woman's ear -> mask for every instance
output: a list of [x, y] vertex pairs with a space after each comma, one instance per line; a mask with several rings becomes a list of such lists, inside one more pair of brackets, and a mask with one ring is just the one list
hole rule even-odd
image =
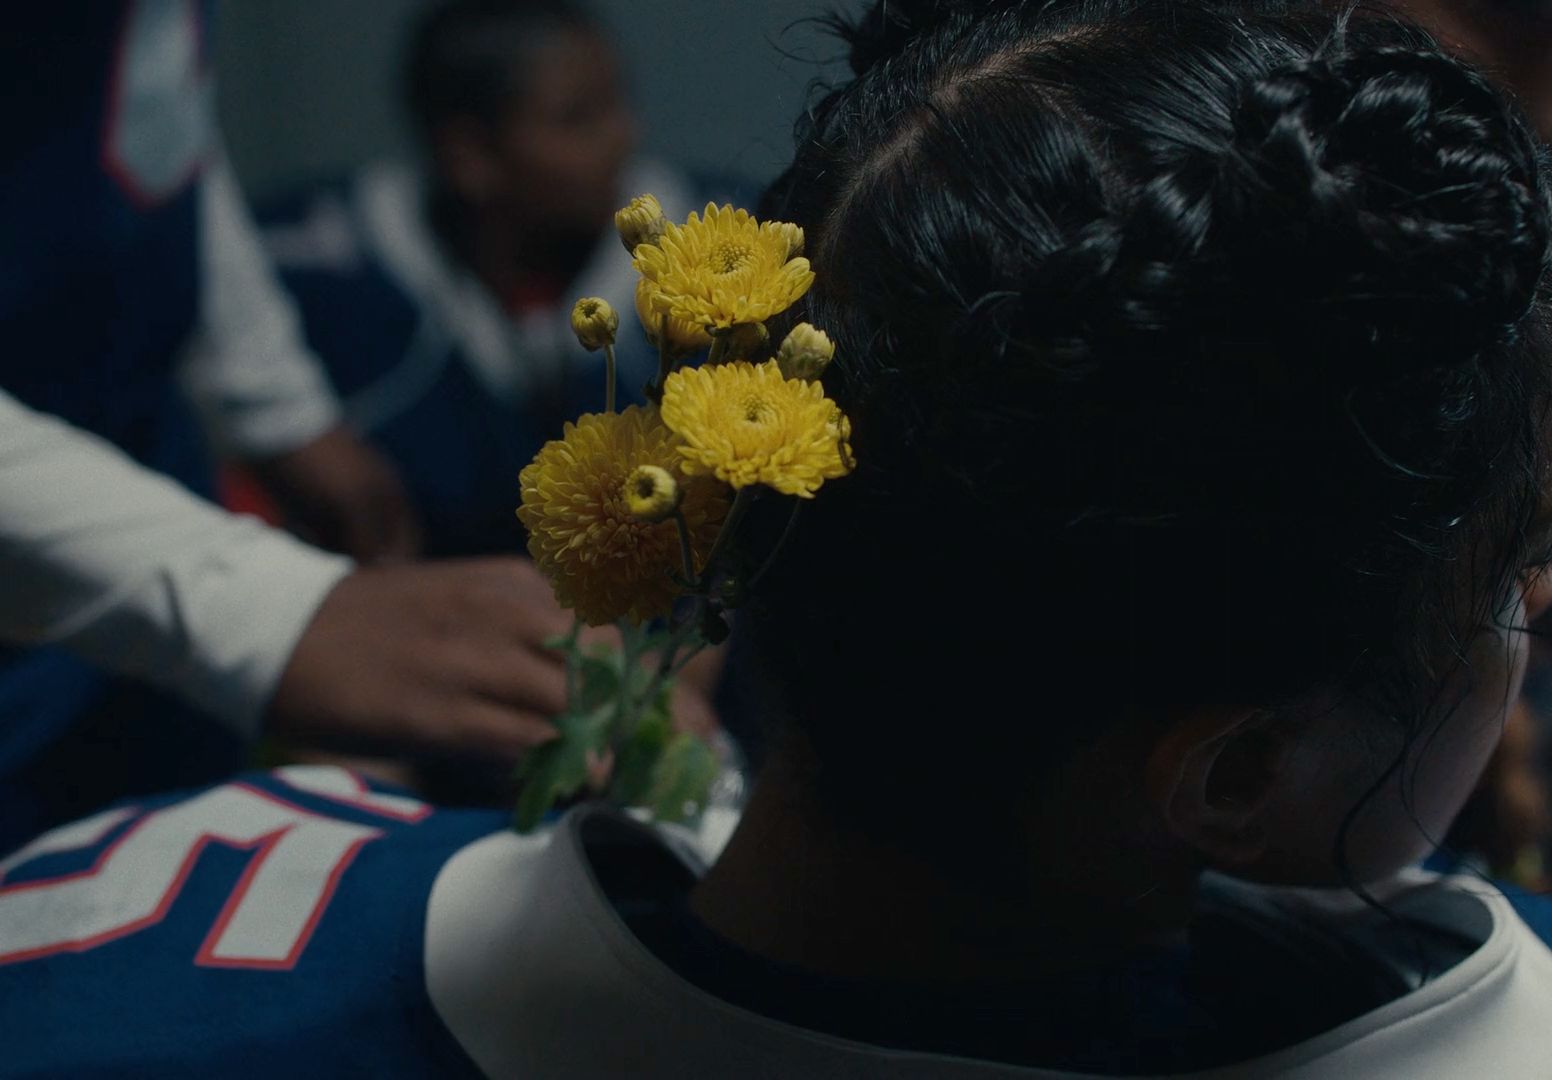
[[1279, 782], [1286, 746], [1267, 711], [1245, 707], [1199, 707], [1179, 715], [1169, 731], [1156, 743], [1146, 765], [1146, 781], [1149, 797], [1170, 835], [1199, 852], [1208, 864], [1230, 870], [1257, 862], [1266, 851], [1268, 834], [1264, 815]]

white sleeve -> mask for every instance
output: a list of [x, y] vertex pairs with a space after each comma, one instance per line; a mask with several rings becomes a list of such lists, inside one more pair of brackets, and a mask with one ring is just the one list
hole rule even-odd
[[348, 559], [322, 553], [252, 518], [229, 514], [137, 464], [97, 437], [29, 409], [0, 392], [0, 638], [17, 643], [60, 643], [110, 670], [141, 677], [176, 692], [246, 735], [253, 734], [294, 646], [329, 590], [352, 568]]
[[225, 154], [217, 150], [201, 179], [199, 201], [200, 306], [196, 328], [182, 360], [181, 380], [217, 447], [241, 458], [265, 458], [301, 447], [340, 423], [340, 409], [319, 362], [305, 344], [297, 311], [273, 273]]

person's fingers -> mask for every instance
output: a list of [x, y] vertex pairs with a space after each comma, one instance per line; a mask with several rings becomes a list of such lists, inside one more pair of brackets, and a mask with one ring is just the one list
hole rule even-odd
[[538, 652], [526, 647], [477, 646], [472, 642], [461, 657], [456, 673], [460, 683], [476, 694], [498, 704], [527, 710], [545, 716], [555, 716], [566, 708], [566, 675], [564, 665], [555, 654]]
[[716, 712], [704, 695], [693, 687], [681, 682], [675, 684], [671, 697], [671, 708], [674, 730], [693, 734], [702, 738], [708, 738], [719, 729], [720, 723]]
[[502, 637], [537, 647], [545, 640], [568, 633], [573, 623], [572, 614], [559, 606], [549, 584], [527, 560], [513, 558], [495, 559], [488, 558], [468, 561], [459, 567], [471, 608], [470, 616], [504, 625]]
[[445, 748], [480, 756], [492, 756], [515, 763], [528, 751], [557, 737], [558, 731], [547, 719], [533, 712], [501, 705], [492, 701], [470, 697], [450, 707], [445, 726], [450, 737], [441, 741]]

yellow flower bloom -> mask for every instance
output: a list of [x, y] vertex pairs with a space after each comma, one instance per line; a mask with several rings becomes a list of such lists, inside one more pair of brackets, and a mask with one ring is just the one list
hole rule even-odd
[[738, 489], [761, 483], [787, 494], [810, 498], [825, 480], [844, 476], [852, 470], [849, 421], [817, 383], [783, 379], [776, 360], [756, 366], [743, 361], [677, 371], [666, 379], [661, 409], [663, 422], [684, 440], [682, 471], [688, 475], [712, 475]]
[[[682, 441], [664, 426], [656, 410], [632, 406], [619, 413], [587, 414], [565, 427], [563, 439], [548, 442], [520, 475], [522, 504], [516, 513], [529, 533], [528, 551], [554, 588], [559, 602], [596, 627], [624, 617], [638, 623], [667, 614], [682, 591], [672, 576], [683, 572], [678, 530], [672, 521], [646, 522], [632, 514], [625, 497], [626, 480], [641, 466], [655, 466], [671, 473], [678, 469]], [[710, 552], [729, 506], [725, 489], [715, 482], [701, 479], [680, 482], [682, 508], [698, 568]]]
[[637, 313], [648, 339], [655, 348], [663, 348], [660, 339], [665, 317], [667, 322], [668, 351], [670, 355], [681, 359], [706, 350], [711, 344], [711, 338], [708, 332], [700, 325], [654, 311], [653, 300], [656, 290], [650, 282], [643, 278], [638, 283], [636, 294]]
[[827, 334], [806, 322], [799, 324], [788, 333], [778, 352], [777, 359], [784, 377], [811, 381], [819, 378], [825, 368], [833, 358], [836, 347]]
[[571, 326], [581, 345], [589, 351], [595, 351], [605, 346], [614, 344], [619, 324], [619, 317], [607, 301], [596, 297], [587, 297], [577, 301], [571, 315]]
[[678, 482], [668, 470], [656, 465], [644, 465], [636, 468], [626, 479], [623, 489], [623, 495], [628, 510], [637, 518], [650, 522], [659, 522], [671, 517], [679, 503], [680, 489]]
[[643, 194], [632, 199], [630, 203], [615, 214], [616, 228], [627, 251], [634, 254], [636, 248], [644, 243], [657, 243], [668, 224], [659, 201], [652, 194]]
[[806, 293], [814, 278], [807, 259], [790, 255], [795, 242], [801, 245], [801, 229], [779, 222], [760, 223], [745, 211], [708, 204], [702, 219], [692, 212], [686, 225], [669, 224], [659, 242], [636, 248], [634, 266], [653, 287], [653, 309], [710, 329], [727, 329], [735, 325], [763, 322], [791, 306]]

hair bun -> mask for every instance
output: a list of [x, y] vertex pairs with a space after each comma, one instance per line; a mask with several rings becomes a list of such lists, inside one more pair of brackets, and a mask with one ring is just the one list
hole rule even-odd
[[[1348, 46], [1327, 57], [1284, 67], [1252, 83], [1235, 118], [1234, 142], [1217, 182], [1214, 229], [1238, 250], [1234, 266], [1264, 265], [1277, 279], [1253, 284], [1258, 295], [1280, 297], [1285, 315], [1317, 325], [1319, 335], [1366, 343], [1397, 363], [1438, 365], [1464, 361], [1509, 332], [1532, 304], [1547, 258], [1549, 235], [1548, 194], [1541, 183], [1535, 137], [1479, 75], [1437, 53]], [[1313, 266], [1328, 268], [1325, 277], [1308, 273]]]

